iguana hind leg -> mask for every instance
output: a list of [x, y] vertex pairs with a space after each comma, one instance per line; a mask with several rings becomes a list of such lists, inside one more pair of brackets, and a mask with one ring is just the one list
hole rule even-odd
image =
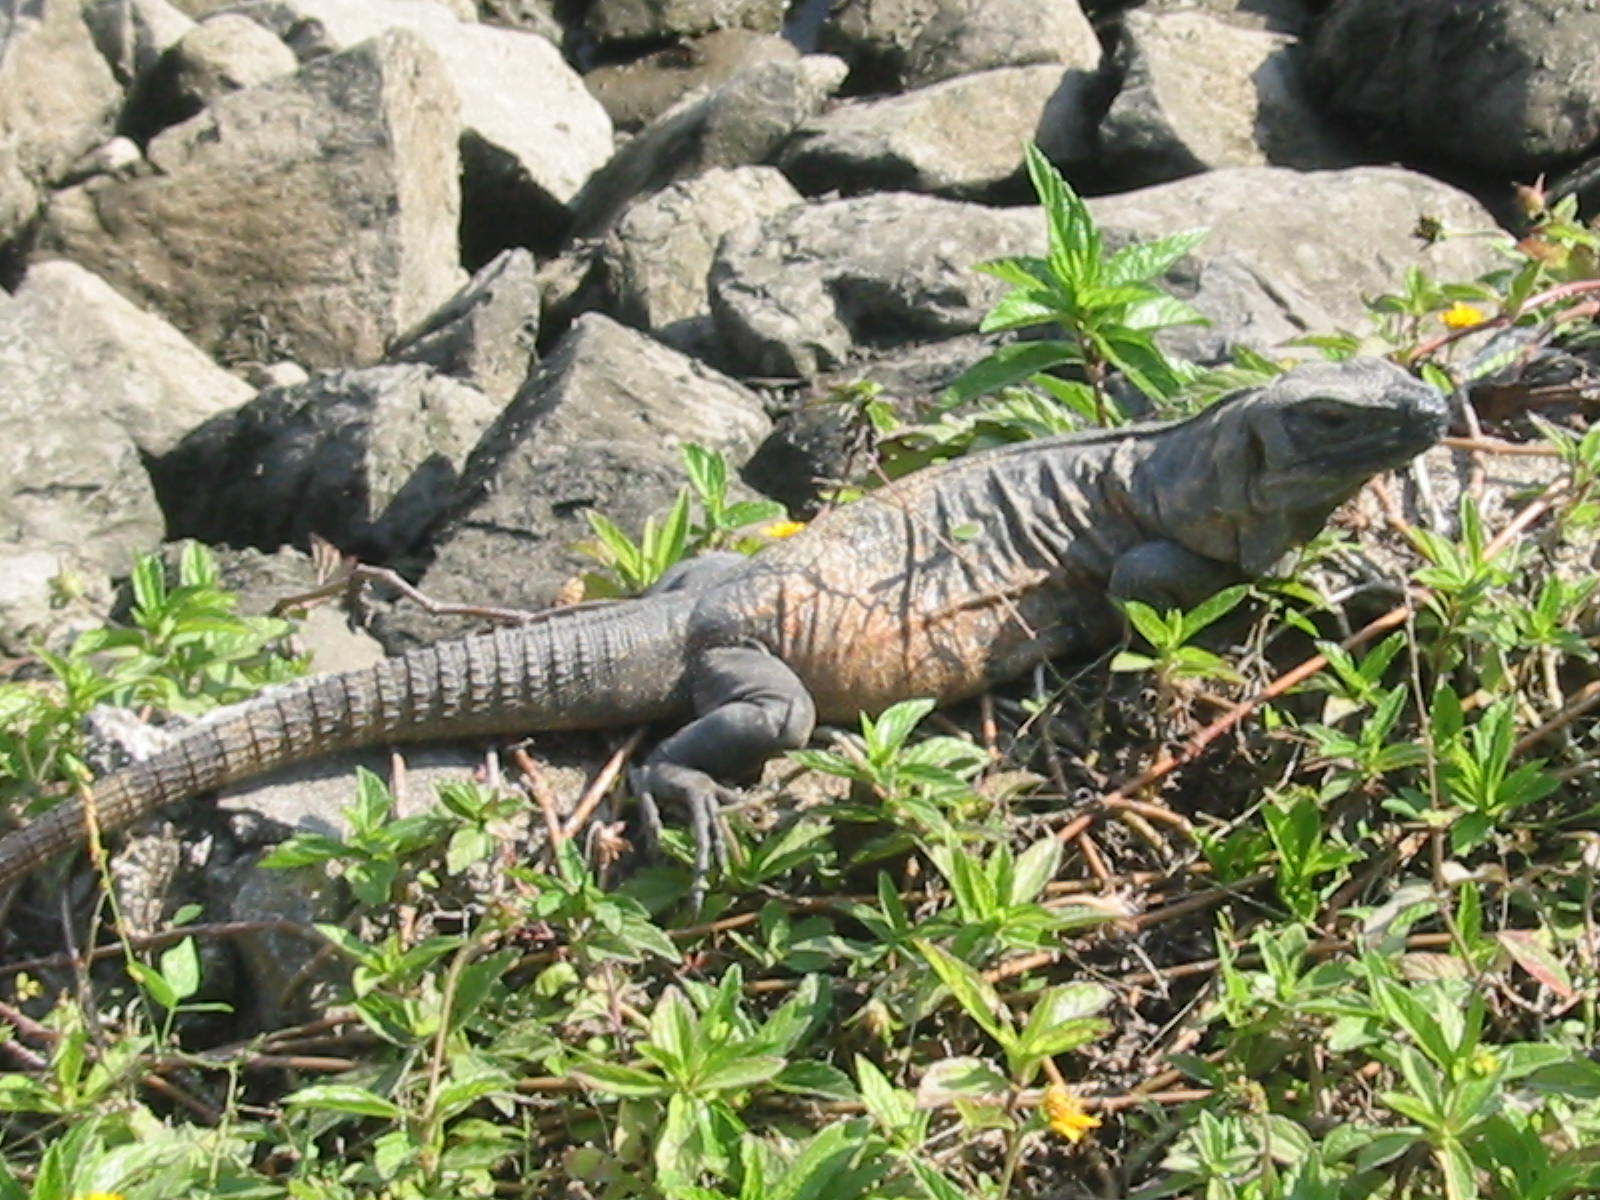
[[713, 852], [723, 853], [716, 816], [717, 804], [728, 792], [717, 780], [752, 778], [767, 759], [784, 750], [805, 745], [815, 725], [815, 709], [809, 693], [794, 672], [762, 646], [752, 645], [716, 646], [697, 655], [690, 675], [697, 718], [660, 743], [634, 776], [643, 804], [647, 835], [659, 832], [660, 820], [654, 803], [665, 800], [682, 803], [688, 811], [695, 842], [693, 898], [696, 903], [703, 892]]

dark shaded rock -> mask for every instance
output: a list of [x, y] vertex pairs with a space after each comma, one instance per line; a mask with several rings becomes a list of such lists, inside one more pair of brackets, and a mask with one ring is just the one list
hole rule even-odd
[[[770, 428], [758, 397], [732, 380], [595, 312], [580, 317], [539, 367], [472, 456], [463, 480], [462, 498], [437, 541], [437, 554], [422, 583], [435, 599], [536, 609], [549, 605], [566, 580], [596, 565], [572, 547], [592, 537], [584, 511], [599, 510], [635, 536], [647, 517], [668, 507], [684, 480], [679, 444], [691, 441], [723, 452], [734, 466], [742, 462]], [[410, 607], [394, 612], [384, 626], [388, 636], [432, 638], [441, 627]]]
[[770, 34], [731, 29], [717, 31], [658, 50], [633, 61], [596, 67], [584, 76], [585, 84], [603, 105], [617, 128], [633, 131], [654, 119], [697, 87], [722, 83], [745, 69], [767, 61], [795, 61], [800, 53], [790, 42]]
[[586, 28], [602, 42], [635, 42], [696, 35], [722, 29], [737, 28], [775, 34], [781, 27], [786, 4], [784, 0], [592, 0], [585, 18]]
[[125, 86], [135, 83], [150, 73], [167, 50], [195, 26], [195, 21], [166, 0], [85, 0], [83, 15], [98, 48], [119, 82]]
[[305, 547], [314, 533], [366, 561], [387, 562], [419, 545], [453, 498], [462, 462], [497, 413], [497, 406], [475, 389], [421, 367], [405, 365], [333, 372], [296, 387], [268, 390], [238, 412], [203, 425], [161, 462], [162, 495], [174, 535], [272, 550], [285, 543]]
[[138, 100], [123, 126], [142, 139], [194, 116], [217, 97], [294, 73], [300, 65], [292, 50], [272, 32], [241, 14], [220, 13], [190, 28], [169, 48], [141, 84]]
[[475, 386], [497, 404], [508, 402], [523, 382], [536, 357], [541, 297], [532, 256], [521, 248], [506, 251], [476, 273], [469, 283], [414, 331], [405, 335], [392, 347], [388, 357], [392, 362], [419, 363]]
[[710, 91], [693, 93], [647, 126], [593, 176], [573, 205], [578, 214], [575, 236], [596, 236], [606, 231], [630, 200], [714, 167], [744, 166], [765, 161], [803, 121], [815, 114], [844, 77], [844, 63], [828, 56], [808, 55], [794, 62], [772, 61], [745, 70]]
[[1581, 154], [1600, 142], [1600, 8], [1585, 0], [1475, 0], [1445, 4], [1435, 0], [1344, 0], [1325, 15], [1311, 45], [1308, 74], [1318, 100], [1368, 133], [1423, 157], [1497, 171], [1535, 171]]
[[1203, 12], [1146, 13], [1136, 10], [1126, 13], [1117, 55], [1124, 81], [1100, 126], [1102, 153], [1099, 167], [1121, 187], [1144, 186], [1219, 167], [1277, 165], [1310, 170], [1354, 165], [1358, 156], [1309, 104], [1305, 96], [1292, 39], [1282, 34], [1240, 28]]

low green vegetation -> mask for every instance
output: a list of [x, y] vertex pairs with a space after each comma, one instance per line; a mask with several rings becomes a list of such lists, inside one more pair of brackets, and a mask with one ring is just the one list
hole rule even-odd
[[[221, 1013], [201, 967], [235, 931], [182, 912], [155, 935], [108, 917], [64, 957], [0, 967], [0, 1200], [563, 1197], [759, 1200], [1178, 1196], [1225, 1200], [1557, 1200], [1600, 1191], [1600, 952], [1594, 879], [1600, 848], [1594, 792], [1595, 583], [1589, 563], [1600, 518], [1600, 435], [1542, 425], [1551, 486], [1509, 499], [1514, 518], [1467, 493], [1452, 536], [1417, 528], [1389, 539], [1409, 556], [1408, 604], [1350, 637], [1304, 569], [1348, 558], [1350, 534], [1330, 531], [1306, 552], [1300, 576], [1231, 590], [1186, 614], [1129, 604], [1130, 641], [1118, 654], [943, 717], [912, 699], [778, 765], [754, 803], [726, 811], [729, 860], [700, 911], [688, 910], [687, 846], [669, 836], [666, 862], [617, 873], [615, 832], [583, 844], [518, 786], [452, 785], [425, 815], [398, 818], [382, 779], [353, 780], [347, 835], [297, 834], [267, 864], [340, 879], [346, 906], [303, 936], [341, 964], [339, 991], [277, 1028]], [[1196, 235], [1107, 252], [1080, 201], [1036, 154], [1029, 163], [1052, 230], [1049, 256], [988, 266], [1012, 287], [989, 326], [1053, 325], [1061, 337], [1004, 350], [968, 374], [939, 408], [900, 425], [868, 386], [851, 398], [880, 429], [887, 473], [987, 443], [1124, 417], [1111, 384], [1120, 375], [1159, 413], [1178, 413], [1278, 368], [1257, 356], [1204, 374], [1161, 354], [1159, 328], [1191, 317], [1154, 282]], [[0, 689], [0, 771], [14, 812], [82, 780], [80, 719], [97, 702], [196, 712], [296, 670], [274, 650], [287, 627], [235, 616], [202, 549], [187, 549], [173, 587], [154, 557], [136, 569], [130, 623], [89, 635]], [[1416, 275], [1373, 303], [1373, 330], [1316, 339], [1329, 354], [1379, 350], [1447, 374], [1460, 332], [1479, 326], [1562, 328], [1593, 270], [1593, 231], [1539, 200], [1522, 251], [1490, 279], [1443, 286]], [[646, 588], [692, 547], [740, 548], [773, 510], [731, 502], [721, 458], [688, 450], [689, 488], [637, 541], [598, 518], [599, 592]], [[524, 861], [505, 849], [531, 826], [537, 851]]]

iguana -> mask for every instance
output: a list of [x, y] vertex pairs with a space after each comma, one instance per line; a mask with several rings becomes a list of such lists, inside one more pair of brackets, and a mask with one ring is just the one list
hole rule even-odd
[[[977, 694], [1049, 657], [1097, 652], [1122, 636], [1118, 596], [1189, 608], [1225, 585], [1268, 572], [1371, 476], [1408, 461], [1442, 435], [1448, 411], [1442, 394], [1381, 359], [1305, 366], [1222, 400], [1190, 419], [1044, 438], [980, 452], [915, 473], [817, 519], [804, 531], [748, 559], [725, 554], [692, 561], [644, 598], [554, 612], [535, 622], [418, 649], [359, 671], [319, 677], [219, 713], [183, 732], [168, 749], [99, 780], [87, 799], [100, 830], [112, 830], [179, 799], [283, 765], [366, 744], [594, 728], [668, 720], [681, 722], [648, 756], [636, 776], [645, 794], [688, 804], [703, 875], [719, 779], [744, 777], [775, 753], [807, 743], [817, 721], [842, 721], [914, 696], [950, 701]], [[10, 885], [85, 837], [85, 799], [74, 798], [0, 840], [0, 888]]]

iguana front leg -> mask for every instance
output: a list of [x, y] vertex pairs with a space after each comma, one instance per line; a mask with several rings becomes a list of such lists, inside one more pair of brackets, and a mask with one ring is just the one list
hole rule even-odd
[[720, 847], [720, 833], [715, 819], [718, 802], [727, 792], [716, 780], [754, 777], [765, 761], [783, 750], [805, 746], [815, 725], [815, 708], [809, 693], [794, 672], [761, 645], [718, 646], [698, 653], [690, 671], [696, 719], [658, 745], [635, 775], [648, 834], [658, 836], [661, 825], [655, 802], [668, 799], [684, 804], [688, 811], [695, 844], [692, 899], [698, 905], [708, 876], [713, 847]]
[[1120, 555], [1114, 563], [1107, 590], [1111, 598], [1137, 600], [1158, 609], [1191, 609], [1220, 590], [1239, 582], [1243, 576], [1238, 567], [1194, 552], [1171, 540], [1154, 540], [1136, 546]]

